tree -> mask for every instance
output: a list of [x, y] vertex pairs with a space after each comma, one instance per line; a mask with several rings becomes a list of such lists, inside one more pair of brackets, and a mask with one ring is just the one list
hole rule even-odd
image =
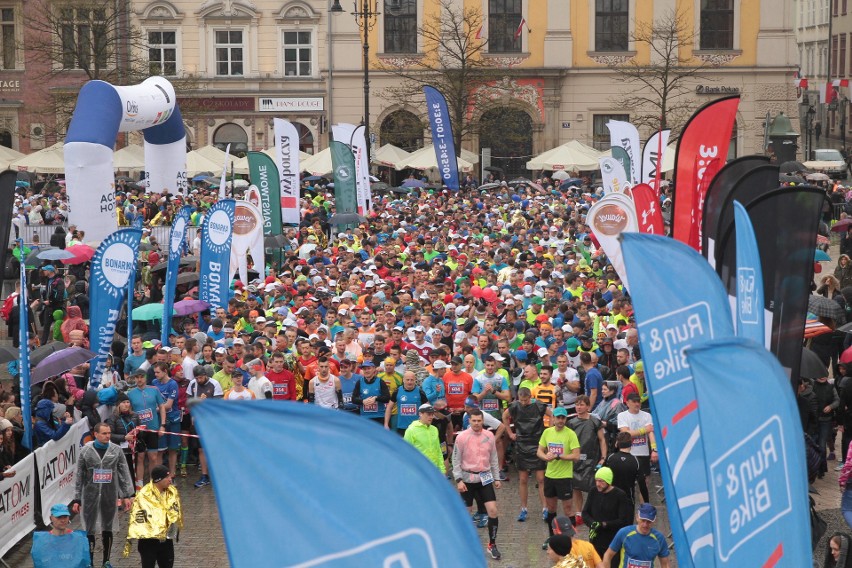
[[641, 63], [634, 57], [624, 62], [613, 62], [609, 67], [617, 73], [625, 93], [616, 100], [621, 108], [635, 109], [635, 114], [631, 115], [631, 122], [638, 126], [645, 126], [654, 130], [670, 128], [675, 135], [697, 107], [691, 96], [697, 79], [702, 79], [708, 67], [707, 63], [692, 56], [692, 47], [698, 39], [691, 21], [683, 11], [669, 11], [665, 16], [652, 22], [636, 22], [636, 28], [631, 37], [637, 46], [646, 46], [650, 52], [650, 62]]
[[[460, 153], [462, 139], [477, 132], [477, 124], [470, 111], [478, 105], [486, 91], [493, 100], [494, 91], [501, 89], [497, 81], [505, 74], [493, 60], [483, 56], [487, 51], [488, 39], [478, 37], [483, 29], [484, 19], [479, 8], [459, 7], [459, 2], [452, 0], [440, 0], [440, 17], [424, 21], [417, 31], [429, 53], [416, 57], [386, 58], [379, 67], [399, 79], [396, 85], [385, 89], [383, 96], [390, 101], [421, 108], [423, 104], [423, 87], [430, 84], [444, 95], [451, 118], [453, 135], [456, 153]], [[511, 130], [507, 129], [506, 136], [512, 136]]]

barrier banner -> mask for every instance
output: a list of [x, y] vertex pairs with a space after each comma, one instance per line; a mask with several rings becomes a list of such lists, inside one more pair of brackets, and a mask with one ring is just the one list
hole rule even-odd
[[[458, 567], [485, 568], [486, 564], [479, 538], [456, 491], [435, 465], [409, 443], [368, 421], [348, 413], [335, 412], [313, 405], [269, 403], [255, 400], [240, 406], [221, 400], [206, 400], [192, 406], [192, 414], [204, 443], [231, 565], [235, 568], [263, 566], [314, 567], [412, 567], [423, 568]], [[309, 479], [325, 478], [341, 464], [360, 475], [351, 483], [331, 483], [307, 499], [291, 489]], [[262, 500], [253, 488], [232, 482], [248, 471], [256, 472], [257, 482], [265, 488]], [[429, 511], [429, 515], [399, 514], [398, 502], [387, 495], [405, 495], [406, 506], [412, 511]], [[249, 423], [262, 432], [276, 432], [275, 438], [244, 435], [242, 425]], [[273, 519], [274, 523], [246, 523], [246, 519]], [[270, 468], [269, 463], [287, 463], [287, 468]], [[317, 538], [324, 533], [334, 538]]]
[[216, 201], [205, 217], [202, 225], [200, 270], [199, 281], [199, 299], [209, 303], [213, 311], [218, 307], [227, 308], [229, 292], [231, 271], [230, 267], [231, 249], [235, 211], [235, 202], [232, 198]]
[[163, 292], [163, 310], [161, 339], [162, 345], [170, 345], [168, 340], [172, 325], [177, 279], [181, 254], [185, 244], [185, 232], [190, 223], [190, 218], [194, 210], [193, 206], [183, 206], [175, 216], [170, 233], [167, 266]]
[[43, 446], [36, 449], [34, 453], [38, 470], [39, 487], [41, 498], [41, 513], [43, 524], [49, 524], [50, 507], [58, 503], [69, 504], [74, 498], [78, 459], [83, 437], [89, 433], [88, 421], [84, 419], [74, 423], [63, 437], [57, 441], [52, 440]]
[[[704, 441], [695, 410], [699, 408], [692, 373], [684, 353], [685, 348], [701, 345], [710, 340], [735, 335], [726, 293], [709, 264], [694, 250], [682, 243], [663, 236], [626, 233], [621, 236], [624, 260], [630, 279], [630, 291], [636, 314], [645, 369], [645, 377], [653, 420], [655, 440], [659, 449], [660, 469], [665, 489], [667, 508], [679, 567], [713, 567], [713, 531], [709, 511], [709, 482], [703, 467]], [[671, 275], [689, 275], [689, 286], [681, 279]]]
[[628, 282], [628, 274], [625, 269], [619, 236], [624, 232], [638, 232], [638, 226], [635, 206], [631, 198], [619, 193], [612, 193], [607, 195], [591, 207], [588, 212], [587, 221], [591, 229], [625, 286], [630, 289]]
[[672, 226], [674, 238], [700, 251], [700, 226], [704, 195], [713, 177], [725, 164], [740, 96], [732, 96], [708, 102], [692, 116], [684, 127], [678, 142], [675, 164], [675, 190], [673, 196]]
[[657, 234], [662, 235], [664, 230], [664, 226], [657, 194], [647, 183], [641, 183], [631, 188], [632, 196], [635, 206], [637, 217], [639, 232], [647, 234]]
[[14, 545], [35, 529], [35, 508], [36, 482], [34, 472], [33, 454], [30, 454], [12, 466], [15, 476], [7, 478], [0, 477], [0, 559], [4, 556]]
[[277, 235], [282, 233], [280, 198], [280, 184], [277, 168], [273, 159], [262, 152], [253, 152], [248, 152], [248, 160], [251, 182], [257, 188], [260, 198], [258, 205], [263, 215], [263, 235]]
[[[658, 167], [662, 162], [665, 155], [671, 130], [665, 129], [654, 133], [647, 141], [643, 149], [642, 161], [643, 159], [641, 181], [649, 185], [655, 182], [658, 174]], [[659, 187], [654, 187], [655, 191], [659, 194]]]
[[626, 172], [629, 177], [631, 185], [639, 184], [641, 177], [640, 172], [642, 152], [640, 144], [639, 134], [637, 128], [630, 122], [609, 120], [606, 125], [610, 133], [610, 144], [611, 148], [622, 148], [626, 154], [629, 160], [629, 170], [625, 167]]
[[90, 349], [98, 354], [92, 365], [89, 388], [98, 388], [107, 358], [110, 352], [122, 306], [126, 299], [129, 281], [136, 269], [139, 247], [142, 231], [134, 227], [116, 231], [106, 237], [99, 246], [91, 262], [91, 283], [89, 291], [90, 309]]
[[441, 92], [430, 86], [423, 86], [426, 102], [426, 107], [432, 134], [432, 141], [442, 182], [447, 188], [458, 191], [460, 187], [459, 183], [458, 164], [450, 116], [445, 98]]
[[702, 218], [702, 245], [701, 250], [703, 255], [715, 269], [716, 264], [715, 251], [718, 236], [717, 231], [719, 218], [723, 204], [727, 201], [728, 196], [737, 180], [738, 180], [756, 167], [769, 164], [769, 156], [745, 156], [731, 161], [718, 172], [711, 182], [706, 192]]
[[[709, 513], [713, 526], [713, 559], [699, 566], [735, 567], [812, 566], [810, 525], [805, 521], [804, 530], [790, 531], [789, 519], [809, 519], [808, 482], [802, 429], [794, 393], [778, 361], [760, 345], [744, 338], [728, 338], [708, 342], [686, 349], [686, 358], [692, 371], [699, 403], [697, 415], [702, 431], [708, 433], [703, 444], [704, 456], [696, 460], [705, 471], [706, 478], [714, 481], [710, 485]], [[725, 424], [737, 427], [718, 427]]]
[[299, 136], [298, 132], [293, 124], [283, 119], [273, 118], [276, 153], [276, 163], [278, 172], [281, 218], [282, 223], [298, 225], [300, 221], [300, 179]]
[[759, 252], [751, 220], [744, 206], [739, 202], [735, 200], [736, 260], [736, 331], [738, 337], [749, 339], [762, 346], [767, 345], [770, 338], [766, 331], [764, 320], [763, 279]]

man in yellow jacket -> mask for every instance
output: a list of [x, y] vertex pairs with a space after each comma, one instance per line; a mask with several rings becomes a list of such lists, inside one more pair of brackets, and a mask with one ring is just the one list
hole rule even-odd
[[428, 459], [440, 470], [442, 474], [446, 474], [446, 469], [440, 444], [438, 431], [436, 427], [432, 425], [435, 414], [435, 408], [430, 404], [422, 404], [419, 408], [419, 420], [412, 422], [407, 428], [404, 435], [404, 439], [410, 443]]
[[125, 558], [130, 554], [130, 539], [138, 539], [138, 549], [143, 567], [157, 564], [160, 568], [172, 568], [174, 561], [174, 542], [178, 537], [183, 524], [181, 503], [177, 488], [172, 485], [172, 480], [167, 467], [158, 465], [153, 468], [150, 482], [137, 493], [132, 507], [129, 521], [127, 542], [124, 551]]

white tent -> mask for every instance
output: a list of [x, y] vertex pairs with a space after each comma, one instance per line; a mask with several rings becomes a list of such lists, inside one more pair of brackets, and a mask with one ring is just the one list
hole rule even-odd
[[8, 169], [10, 163], [25, 156], [24, 154], [13, 149], [4, 146], [0, 146], [0, 165], [4, 169]]
[[663, 158], [661, 172], [666, 173], [674, 170], [675, 166], [675, 160], [677, 148], [677, 142], [673, 142], [667, 146]]
[[603, 154], [599, 151], [574, 140], [545, 152], [527, 162], [526, 168], [530, 170], [580, 170], [587, 171], [600, 169], [598, 161]]
[[144, 170], [145, 163], [144, 160], [144, 148], [139, 145], [131, 144], [114, 152], [113, 161], [114, 170], [123, 171], [133, 171]]
[[385, 144], [376, 151], [372, 158], [372, 164], [393, 168], [399, 170], [404, 168], [404, 163], [411, 154], [408, 152], [391, 144]]
[[218, 168], [212, 171], [220, 174], [222, 168], [225, 164], [227, 158], [227, 174], [230, 175], [233, 167], [234, 174], [248, 174], [248, 169], [247, 160], [244, 165], [239, 157], [232, 155], [228, 155], [222, 150], [212, 145], [208, 145], [193, 151], [214, 162], [219, 164]]
[[323, 176], [333, 171], [332, 160], [330, 148], [325, 148], [325, 149], [303, 161], [300, 162], [300, 170], [309, 172], [313, 175]]
[[[403, 167], [425, 170], [438, 167], [435, 151], [433, 146], [429, 145], [411, 154], [404, 162]], [[468, 172], [472, 170], [474, 163], [464, 158], [465, 152], [469, 157], [472, 156], [476, 161], [476, 155], [462, 149], [462, 157], [458, 158], [458, 167], [460, 171]]]
[[[238, 158], [234, 163], [235, 165], [235, 172], [240, 173], [240, 170], [245, 170], [245, 172], [249, 174], [248, 157]], [[273, 161], [277, 159], [275, 147], [269, 147], [261, 152], [273, 159]], [[306, 160], [312, 157], [311, 155], [301, 151], [299, 151], [300, 161], [300, 170], [304, 169], [301, 166]]]
[[24, 156], [13, 161], [10, 165], [10, 169], [50, 174], [55, 174], [64, 173], [65, 169], [64, 152], [64, 142], [58, 142], [49, 147], [31, 154]]
[[188, 152], [186, 156], [186, 170], [187, 176], [192, 177], [203, 172], [209, 172], [213, 173], [214, 177], [220, 177], [224, 162], [218, 163], [205, 157], [197, 151]]

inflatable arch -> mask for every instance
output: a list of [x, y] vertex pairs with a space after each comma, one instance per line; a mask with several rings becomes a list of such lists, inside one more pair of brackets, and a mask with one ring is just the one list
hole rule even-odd
[[100, 241], [118, 229], [114, 189], [113, 149], [118, 132], [143, 131], [147, 189], [158, 191], [168, 190], [171, 194], [186, 193], [186, 135], [173, 86], [163, 77], [150, 77], [140, 84], [131, 86], [115, 86], [102, 81], [91, 81], [85, 84], [80, 91], [64, 145], [66, 188], [70, 202], [70, 222], [86, 232], [85, 241]]

